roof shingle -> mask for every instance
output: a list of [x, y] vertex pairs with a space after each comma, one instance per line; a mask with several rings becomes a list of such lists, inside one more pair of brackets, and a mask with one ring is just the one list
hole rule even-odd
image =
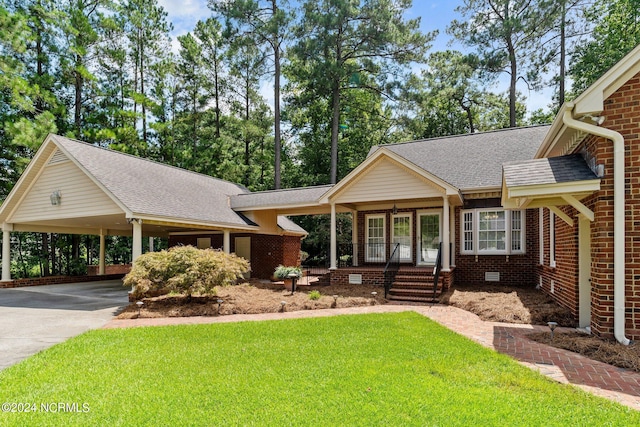
[[543, 185], [565, 183], [598, 179], [597, 177], [589, 167], [580, 154], [569, 155], [516, 162], [511, 162], [505, 163], [503, 167], [505, 183], [508, 188], [532, 185]]

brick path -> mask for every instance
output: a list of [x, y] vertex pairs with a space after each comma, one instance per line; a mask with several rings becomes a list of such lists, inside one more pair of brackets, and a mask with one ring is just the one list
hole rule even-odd
[[104, 327], [109, 328], [187, 324], [226, 323], [231, 322], [320, 317], [348, 314], [399, 312], [412, 310], [426, 316], [448, 328], [481, 344], [512, 357], [524, 365], [562, 383], [572, 384], [594, 394], [640, 410], [640, 374], [592, 360], [578, 354], [539, 343], [526, 339], [525, 335], [535, 330], [548, 331], [548, 327], [482, 321], [474, 314], [454, 307], [437, 305], [423, 306], [395, 305], [384, 305], [290, 312], [224, 316], [218, 317], [153, 318], [113, 320]]

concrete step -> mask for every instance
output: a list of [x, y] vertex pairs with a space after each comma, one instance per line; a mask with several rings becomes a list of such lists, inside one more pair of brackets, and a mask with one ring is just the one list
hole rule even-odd
[[436, 303], [438, 302], [438, 298], [427, 297], [409, 296], [403, 296], [389, 295], [388, 299], [393, 301], [406, 302], [430, 303]]

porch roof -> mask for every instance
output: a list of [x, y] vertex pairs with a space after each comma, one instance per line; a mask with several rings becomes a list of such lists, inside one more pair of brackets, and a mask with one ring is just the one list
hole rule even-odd
[[[520, 208], [545, 206], [559, 212], [555, 207], [568, 204], [574, 207], [589, 218], [593, 218], [593, 213], [583, 205], [580, 201], [600, 188], [600, 180], [587, 164], [581, 155], [574, 154], [556, 157], [506, 163], [503, 167], [503, 180], [502, 205], [506, 208]], [[563, 213], [558, 213], [564, 220], [571, 223]]]

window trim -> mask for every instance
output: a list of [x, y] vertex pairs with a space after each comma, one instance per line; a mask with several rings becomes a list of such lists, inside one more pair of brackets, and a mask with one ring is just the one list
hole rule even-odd
[[[525, 210], [517, 210], [521, 213], [520, 234], [520, 242], [521, 250], [512, 250], [512, 219], [511, 210], [500, 208], [476, 208], [474, 209], [463, 209], [460, 213], [460, 255], [521, 255], [526, 253], [526, 217]], [[505, 250], [482, 250], [478, 249], [479, 235], [480, 212], [486, 212], [488, 211], [505, 212]], [[465, 250], [465, 244], [467, 241], [465, 238], [465, 214], [472, 214], [472, 238], [471, 242], [472, 250]]]

